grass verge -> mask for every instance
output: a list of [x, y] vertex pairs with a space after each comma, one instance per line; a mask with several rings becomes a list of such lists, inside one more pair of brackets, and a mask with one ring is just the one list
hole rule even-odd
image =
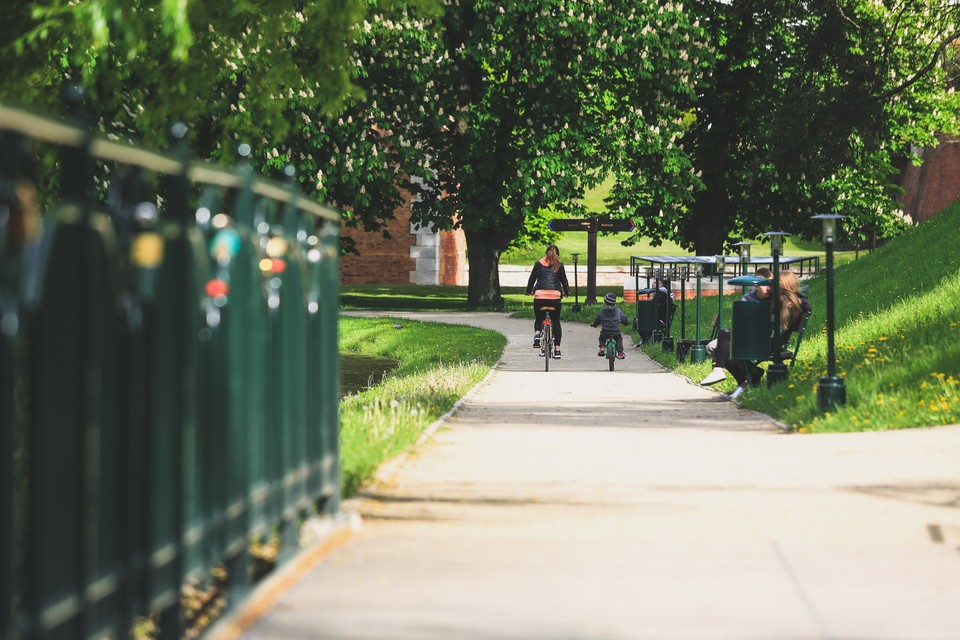
[[445, 413], [486, 375], [502, 354], [507, 339], [497, 332], [466, 326], [418, 322], [404, 318], [363, 318], [340, 316], [340, 349], [395, 359], [400, 365], [377, 385], [362, 392], [344, 397], [340, 403], [340, 437], [343, 492], [347, 498], [370, 478], [382, 462], [402, 452], [419, 438], [425, 428]]

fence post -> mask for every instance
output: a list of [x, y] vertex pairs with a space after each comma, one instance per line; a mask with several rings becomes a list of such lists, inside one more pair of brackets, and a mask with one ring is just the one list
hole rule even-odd
[[0, 636], [13, 638], [14, 559], [16, 555], [14, 547], [15, 532], [19, 529], [14, 510], [14, 447], [15, 403], [14, 376], [15, 364], [14, 341], [19, 331], [16, 293], [20, 264], [16, 252], [26, 240], [27, 213], [17, 201], [16, 185], [23, 177], [20, 171], [26, 163], [23, 137], [14, 133], [0, 132], [0, 223], [0, 522], [5, 523], [0, 529]]

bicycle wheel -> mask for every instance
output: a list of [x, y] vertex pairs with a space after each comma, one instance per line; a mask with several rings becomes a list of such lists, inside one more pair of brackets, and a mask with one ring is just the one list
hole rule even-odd
[[545, 371], [549, 371], [549, 365], [550, 361], [553, 356], [553, 343], [552, 328], [549, 323], [545, 323], [542, 332], [542, 344], [545, 351], [544, 355]]
[[605, 348], [606, 352], [606, 356], [608, 360], [609, 370], [612, 371], [614, 370], [616, 357], [616, 350], [615, 341], [611, 339], [607, 340]]

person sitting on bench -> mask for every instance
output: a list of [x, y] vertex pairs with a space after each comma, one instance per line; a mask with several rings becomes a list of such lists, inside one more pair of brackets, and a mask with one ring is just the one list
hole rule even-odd
[[[746, 389], [748, 372], [754, 385], [759, 382], [764, 370], [755, 363], [743, 360], [731, 360], [730, 355], [730, 329], [720, 329], [713, 350], [713, 370], [699, 383], [706, 387], [725, 380], [729, 371], [737, 382], [737, 387], [729, 397], [736, 398]], [[784, 270], [780, 272], [780, 344], [770, 346], [780, 352], [790, 339], [790, 334], [799, 328], [800, 320], [810, 309], [810, 304], [806, 299], [800, 297], [800, 281], [792, 271]], [[769, 299], [774, 290], [771, 286], [756, 286], [740, 299], [746, 302], [761, 302]], [[762, 267], [755, 272], [757, 276], [768, 280], [774, 276], [770, 270]]]
[[[669, 280], [665, 280], [655, 279], [653, 284], [654, 294], [653, 298], [656, 302], [657, 312], [657, 317], [656, 326], [659, 331], [665, 331], [671, 322], [678, 305], [674, 301], [675, 295], [670, 289], [670, 284]], [[654, 332], [649, 330], [639, 332], [640, 344], [645, 344], [651, 341]]]

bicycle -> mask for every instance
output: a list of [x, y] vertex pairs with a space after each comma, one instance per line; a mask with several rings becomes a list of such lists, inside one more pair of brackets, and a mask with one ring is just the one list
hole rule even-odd
[[541, 347], [540, 356], [544, 358], [545, 367], [545, 371], [549, 371], [550, 360], [554, 358], [555, 349], [550, 312], [556, 310], [556, 307], [541, 307], [542, 310], [548, 312], [544, 320], [541, 332]]
[[609, 370], [614, 371], [615, 360], [617, 359], [617, 351], [616, 340], [610, 336], [605, 343], [605, 355], [608, 361]]

